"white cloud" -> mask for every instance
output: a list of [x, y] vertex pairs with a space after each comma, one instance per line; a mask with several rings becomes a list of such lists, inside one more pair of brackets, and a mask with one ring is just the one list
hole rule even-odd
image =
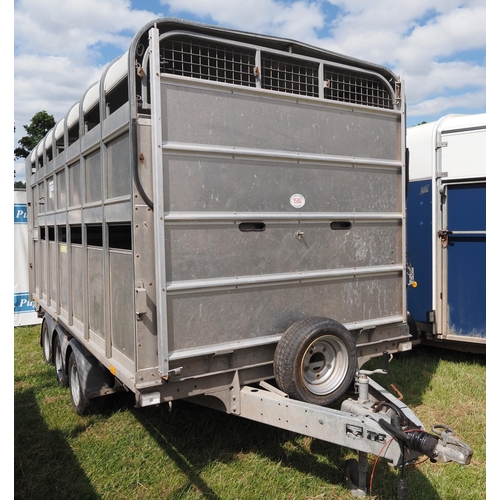
[[76, 57], [81, 63], [81, 58], [88, 57], [92, 54], [91, 47], [96, 44], [109, 43], [121, 47], [123, 52], [127, 49], [131, 36], [142, 26], [156, 17], [154, 13], [143, 10], [132, 10], [130, 0], [87, 0], [83, 2], [79, 0], [45, 0], [41, 2], [37, 0], [21, 0], [16, 4], [15, 19], [15, 27], [16, 49], [22, 53], [35, 51], [40, 54], [47, 54], [70, 55]]
[[37, 112], [43, 109], [57, 117], [62, 117], [68, 110], [70, 106], [80, 99], [85, 88], [100, 77], [102, 68], [89, 65], [75, 65], [71, 59], [65, 56], [47, 56], [23, 55], [15, 58], [15, 81], [16, 111], [17, 116], [25, 116], [28, 120]]
[[480, 109], [485, 107], [485, 67], [484, 63], [486, 20], [485, 0], [408, 0], [403, 4], [398, 0], [379, 0], [375, 2], [360, 0], [150, 0], [64, 0], [19, 0], [14, 3], [15, 49], [15, 119], [17, 127], [15, 142], [23, 135], [23, 127], [37, 111], [44, 109], [58, 120], [80, 98], [87, 87], [99, 78], [104, 66], [110, 62], [109, 49], [116, 56], [126, 51], [133, 35], [146, 23], [159, 16], [175, 16], [247, 31], [290, 38], [389, 67], [405, 80], [409, 116], [425, 116], [460, 108]]
[[210, 20], [218, 24], [258, 33], [265, 33], [295, 39], [299, 37], [301, 41], [307, 41], [315, 38], [315, 30], [321, 29], [325, 22], [325, 17], [321, 9], [321, 2], [314, 2], [301, 0], [291, 1], [265, 0], [220, 0], [216, 1], [196, 0], [162, 0], [163, 4], [169, 7], [174, 14], [187, 14], [195, 15], [201, 19]]
[[126, 0], [66, 0], [62, 3], [58, 0], [20, 0], [16, 3], [15, 16], [15, 107], [16, 121], [22, 120], [22, 126], [28, 122], [33, 114], [42, 109], [55, 116], [56, 120], [62, 117], [73, 103], [81, 97], [86, 88], [100, 77], [103, 68], [110, 60], [103, 60], [99, 48], [105, 45], [110, 45], [120, 54], [126, 51], [135, 32], [158, 15], [144, 10], [132, 10], [130, 1]]
[[381, 0], [371, 3], [356, 0], [347, 2], [331, 2], [342, 8], [342, 15], [331, 22], [330, 40], [325, 40], [331, 50], [390, 66], [396, 69], [410, 67], [420, 70], [426, 65], [437, 58], [449, 56], [461, 51], [485, 47], [485, 2], [472, 1], [444, 0], [440, 2], [432, 2], [428, 0], [409, 0], [402, 5], [395, 0]]
[[431, 63], [425, 73], [407, 75], [405, 79], [406, 84], [411, 90], [410, 98], [412, 103], [425, 99], [427, 97], [445, 93], [447, 91], [457, 91], [474, 87], [484, 93], [485, 83], [485, 67], [466, 63], [467, 62], [454, 61], [443, 63]]
[[481, 107], [484, 102], [484, 94], [480, 91], [475, 91], [453, 96], [439, 96], [434, 98], [426, 99], [418, 103], [413, 105], [410, 111], [410, 116], [419, 117], [439, 117], [452, 112], [452, 110], [465, 110], [463, 112], [470, 112], [479, 107]]

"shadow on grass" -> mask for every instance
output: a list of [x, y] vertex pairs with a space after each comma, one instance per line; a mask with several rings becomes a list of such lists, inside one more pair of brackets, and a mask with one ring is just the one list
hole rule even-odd
[[95, 491], [83, 470], [80, 466], [61, 431], [48, 429], [40, 412], [33, 390], [15, 392], [14, 434], [15, 438], [14, 453], [14, 482], [15, 498], [19, 500], [52, 500], [77, 498], [89, 500], [97, 500], [101, 498]]
[[[293, 469], [312, 479], [317, 478], [331, 485], [346, 485], [343, 471], [345, 460], [354, 456], [351, 450], [317, 440], [304, 438], [295, 434], [182, 401], [175, 402], [171, 414], [167, 405], [135, 409], [130, 395], [122, 394], [115, 397], [106, 414], [127, 407], [163, 450], [167, 459], [172, 461], [185, 477], [185, 484], [163, 497], [166, 500], [185, 498], [184, 494], [191, 488], [196, 489], [200, 497], [209, 500], [220, 500], [238, 496], [236, 486], [228, 485], [224, 493], [208, 479], [207, 471], [218, 464], [241, 462], [241, 469], [245, 468], [245, 461], [250, 457], [256, 457], [259, 470], [252, 478], [267, 477], [259, 468], [268, 462], [275, 475], [277, 465], [284, 470]], [[15, 498], [21, 500], [100, 499], [75, 457], [62, 432], [47, 428], [32, 390], [15, 392]], [[397, 356], [389, 366], [389, 375], [377, 377], [377, 381], [386, 388], [392, 383], [402, 392], [405, 402], [411, 406], [419, 405], [442, 359], [459, 361], [463, 363], [485, 363], [484, 357], [419, 346], [413, 352]], [[372, 492], [378, 500], [396, 500], [397, 471], [381, 461], [376, 467]], [[417, 469], [407, 468], [408, 499], [439, 500], [439, 496], [425, 475]], [[345, 490], [330, 498], [350, 498]], [[373, 368], [379, 367], [380, 361], [373, 360]], [[264, 498], [256, 493], [252, 498]], [[369, 467], [369, 475], [373, 467], [373, 461]], [[312, 489], [310, 498], [316, 498]]]
[[[399, 397], [398, 390], [402, 395], [404, 403], [411, 407], [420, 405], [423, 401], [423, 397], [429, 388], [441, 360], [466, 364], [478, 364], [482, 366], [486, 366], [486, 356], [479, 354], [475, 354], [422, 345], [418, 345], [408, 352], [396, 354], [389, 364], [388, 374], [384, 375], [373, 375], [372, 378], [395, 395]], [[373, 370], [381, 365], [378, 357], [363, 365], [362, 369]], [[397, 390], [391, 389], [391, 383]]]
[[[287, 468], [292, 468], [306, 475], [311, 475], [331, 484], [345, 485], [344, 467], [346, 459], [354, 456], [351, 450], [315, 439], [305, 440], [296, 434], [206, 408], [184, 401], [174, 402], [172, 413], [165, 406], [132, 410], [136, 418], [154, 438], [168, 456], [186, 476], [186, 481], [192, 484], [206, 499], [218, 499], [217, 494], [199, 477], [206, 466], [215, 462], [229, 462], [251, 453]], [[389, 366], [389, 374], [375, 377], [385, 388], [393, 384], [403, 393], [405, 402], [411, 406], [419, 405], [437, 369], [441, 359], [463, 362], [485, 364], [484, 356], [438, 349], [419, 345], [414, 351], [401, 356], [396, 356]], [[378, 498], [396, 499], [399, 472], [385, 462], [378, 462], [374, 472], [372, 493]], [[424, 498], [428, 500], [439, 500], [439, 496], [432, 485], [421, 471], [411, 466], [405, 469], [405, 478], [408, 489], [408, 498]], [[372, 460], [368, 470], [367, 486], [370, 487], [370, 475], [374, 465]], [[374, 360], [372, 369], [378, 367], [380, 361]], [[175, 493], [168, 498], [180, 498]]]
[[[175, 403], [171, 414], [162, 406], [155, 408], [146, 408], [133, 410], [136, 418], [153, 437], [169, 459], [173, 461], [186, 477], [186, 486], [178, 491], [183, 491], [192, 484], [205, 499], [216, 500], [221, 498], [201, 477], [205, 469], [216, 463], [227, 463], [240, 460], [244, 469], [244, 462], [250, 453], [262, 459], [263, 469], [266, 463], [277, 464], [284, 469], [294, 469], [304, 475], [314, 477], [333, 485], [346, 486], [344, 467], [347, 458], [352, 458], [352, 450], [315, 439], [305, 439], [300, 435], [182, 401]], [[397, 490], [398, 472], [387, 463], [379, 462], [376, 468], [373, 483], [373, 493], [379, 499], [397, 499]], [[407, 482], [416, 496], [409, 492], [408, 498], [424, 498], [428, 500], [441, 500], [431, 484], [423, 474], [416, 469], [407, 468], [405, 473]], [[183, 498], [174, 491], [167, 499]], [[311, 498], [316, 498], [315, 492], [311, 490]], [[369, 475], [373, 466], [372, 461], [369, 465]], [[346, 489], [346, 497], [351, 498]], [[371, 485], [369, 476], [367, 486]]]

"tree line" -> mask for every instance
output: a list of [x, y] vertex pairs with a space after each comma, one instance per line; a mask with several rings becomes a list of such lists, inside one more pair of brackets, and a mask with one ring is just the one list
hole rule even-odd
[[[55, 125], [55, 121], [53, 115], [48, 114], [45, 110], [43, 110], [36, 113], [31, 119], [30, 124], [23, 126], [27, 134], [18, 140], [18, 147], [14, 149], [14, 159], [17, 160], [28, 157], [29, 154]], [[25, 187], [25, 183], [21, 181], [14, 182], [14, 187]]]

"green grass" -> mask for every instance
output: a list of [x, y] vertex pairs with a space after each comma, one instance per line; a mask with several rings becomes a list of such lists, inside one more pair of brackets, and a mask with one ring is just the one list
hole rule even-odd
[[[138, 409], [129, 394], [112, 397], [105, 411], [84, 417], [77, 416], [73, 411], [67, 389], [58, 386], [53, 367], [44, 363], [39, 343], [39, 327], [15, 328], [14, 488], [16, 500], [78, 499], [247, 500], [346, 499], [351, 497], [344, 480], [343, 467], [346, 459], [356, 455], [350, 450], [184, 402], [175, 402], [170, 413], [167, 405]], [[474, 449], [472, 463], [466, 467], [455, 464], [432, 464], [428, 460], [405, 471], [409, 499], [428, 500], [482, 499], [486, 497], [486, 369], [484, 357], [420, 347], [411, 353], [395, 358], [389, 366], [389, 375], [373, 377], [386, 388], [393, 383], [428, 430], [436, 421], [450, 425], [460, 438]], [[380, 461], [375, 468], [372, 496], [366, 498], [395, 500], [398, 471]]]

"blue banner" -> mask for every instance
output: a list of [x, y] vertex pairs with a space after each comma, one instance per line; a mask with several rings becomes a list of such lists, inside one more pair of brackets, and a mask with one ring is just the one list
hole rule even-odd
[[20, 293], [14, 293], [14, 314], [34, 312], [34, 307], [33, 302], [29, 300], [29, 292], [24, 293], [22, 292]]
[[27, 224], [27, 205], [25, 204], [14, 204], [14, 223], [17, 224]]

